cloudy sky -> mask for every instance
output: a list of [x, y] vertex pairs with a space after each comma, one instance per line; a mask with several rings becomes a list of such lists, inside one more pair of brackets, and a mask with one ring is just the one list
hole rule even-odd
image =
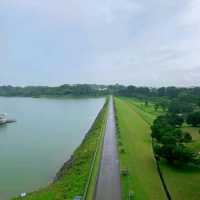
[[165, 86], [169, 85], [186, 86], [200, 85], [200, 0], [161, 0], [53, 0], [0, 0], [0, 85], [4, 84], [21, 85], [57, 85], [65, 83], [103, 83], [107, 84], [116, 83], [141, 85], [152, 86]]

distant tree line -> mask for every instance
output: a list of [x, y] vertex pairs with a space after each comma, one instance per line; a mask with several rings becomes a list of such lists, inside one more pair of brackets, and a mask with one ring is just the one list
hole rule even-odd
[[178, 99], [184, 102], [191, 102], [191, 103], [195, 101], [200, 103], [200, 87], [193, 87], [189, 88], [185, 87], [164, 87], [158, 88], [140, 87], [132, 86], [128, 86], [126, 87], [120, 88], [117, 93], [118, 95], [123, 96], [133, 97], [144, 98], [161, 98], [174, 99]]
[[169, 87], [154, 88], [146, 87], [126, 86], [117, 84], [113, 85], [108, 85], [86, 84], [75, 84], [71, 85], [69, 84], [65, 84], [60, 86], [55, 87], [41, 86], [14, 87], [12, 86], [0, 86], [0, 96], [17, 96], [52, 95], [68, 95], [72, 94], [79, 95], [96, 95], [113, 94], [123, 96], [133, 97], [137, 97], [143, 99], [152, 98], [152, 99], [156, 98], [167, 99], [176, 99], [189, 103], [194, 103], [194, 101], [200, 105], [200, 87], [187, 88]]
[[31, 97], [50, 96], [71, 96], [69, 95], [76, 96], [93, 96], [106, 95], [107, 93], [107, 89], [104, 88], [104, 86], [98, 85], [80, 84], [72, 85], [65, 84], [57, 87], [39, 86], [16, 87], [10, 86], [0, 86], [0, 96], [16, 96]]

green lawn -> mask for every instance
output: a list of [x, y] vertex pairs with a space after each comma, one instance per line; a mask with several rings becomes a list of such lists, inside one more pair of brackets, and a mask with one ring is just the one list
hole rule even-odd
[[[190, 166], [191, 167], [186, 167], [182, 169], [177, 169], [173, 167], [171, 167], [165, 163], [161, 161], [160, 166], [161, 170], [166, 184], [171, 196], [173, 200], [199, 200], [200, 198], [200, 191], [199, 187], [200, 179], [200, 169], [195, 168]], [[198, 152], [200, 151], [200, 136], [198, 132], [199, 129], [191, 127], [184, 127], [183, 129], [191, 134], [193, 138], [193, 142], [188, 145], [193, 149]], [[131, 99], [126, 99], [127, 104], [132, 105], [132, 108], [142, 116], [144, 120], [150, 123], [152, 117], [152, 119], [156, 117], [156, 115], [147, 111], [145, 113], [144, 109], [139, 109], [139, 107], [135, 105], [135, 100]]]
[[93, 192], [93, 181], [95, 180], [98, 166], [99, 162], [99, 158], [102, 136], [102, 130], [104, 129], [106, 116], [107, 116], [107, 101], [103, 108], [97, 117], [93, 125], [86, 136], [82, 143], [76, 150], [73, 154], [71, 158], [59, 173], [58, 179], [53, 183], [46, 187], [42, 188], [37, 191], [28, 194], [26, 197], [22, 198], [18, 197], [12, 200], [22, 200], [20, 199], [27, 200], [72, 200], [76, 196], [83, 196], [85, 189], [85, 187], [88, 182], [88, 178], [90, 174], [91, 170], [91, 164], [93, 160], [96, 150], [98, 151], [97, 155], [97, 159], [95, 160], [95, 164], [94, 169], [92, 172], [93, 174], [91, 180], [91, 184], [89, 184], [88, 200], [91, 200]]
[[134, 111], [136, 111], [148, 124], [152, 124], [154, 120], [155, 120], [158, 115], [163, 114], [159, 111], [155, 111], [153, 106], [154, 105], [149, 103], [149, 106], [145, 106], [143, 102], [136, 101], [128, 98], [124, 98], [122, 99], [126, 101], [126, 103], [128, 103], [133, 109], [134, 107]]
[[163, 110], [160, 108], [159, 107], [156, 111], [155, 108], [155, 103], [149, 101], [148, 104], [148, 106], [145, 105], [145, 102], [135, 98], [128, 98], [124, 97], [122, 98], [128, 101], [130, 100], [135, 105], [139, 108], [141, 109], [139, 110], [143, 110], [143, 111], [152, 115], [158, 115], [163, 114]]
[[188, 144], [188, 148], [189, 146], [194, 152], [199, 153], [200, 151], [200, 137], [199, 128], [189, 127], [184, 127], [183, 130], [190, 133], [192, 137], [192, 142]]
[[[123, 99], [115, 98], [116, 113], [118, 121], [117, 125], [119, 128], [118, 138], [118, 142], [120, 162], [120, 169], [128, 169], [129, 175], [128, 177], [121, 175], [121, 181], [123, 197], [124, 200], [127, 199], [128, 192], [132, 190], [134, 193], [134, 199], [139, 200], [161, 200], [166, 199], [165, 193], [162, 186], [156, 167], [151, 143], [150, 130], [149, 126], [143, 119], [132, 107], [128, 102]], [[122, 149], [126, 152], [121, 151]]]

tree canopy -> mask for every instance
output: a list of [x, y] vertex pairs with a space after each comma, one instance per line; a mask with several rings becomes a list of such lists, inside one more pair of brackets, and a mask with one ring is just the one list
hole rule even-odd
[[177, 124], [179, 127], [183, 122], [183, 120], [176, 115], [170, 115], [168, 114], [164, 116], [159, 116], [154, 122], [151, 128], [152, 132], [152, 137], [154, 140], [154, 151], [156, 155], [156, 158], [164, 158], [169, 164], [174, 165], [181, 166], [191, 162], [195, 162], [195, 154], [190, 149], [186, 147], [185, 143], [188, 143], [192, 141], [192, 138], [190, 134], [186, 132], [184, 132], [179, 128], [177, 128]]
[[195, 127], [199, 126], [200, 124], [200, 112], [194, 112], [190, 114], [189, 114], [187, 118], [187, 123]]

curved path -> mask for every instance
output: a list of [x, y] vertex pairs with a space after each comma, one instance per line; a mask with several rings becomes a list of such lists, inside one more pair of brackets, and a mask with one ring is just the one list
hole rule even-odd
[[97, 182], [95, 195], [94, 199], [97, 200], [121, 200], [120, 176], [119, 169], [119, 165], [117, 149], [116, 140], [116, 132], [115, 121], [113, 103], [113, 99], [111, 96], [109, 103], [109, 107], [108, 116], [104, 139], [103, 149], [101, 161], [99, 174]]

